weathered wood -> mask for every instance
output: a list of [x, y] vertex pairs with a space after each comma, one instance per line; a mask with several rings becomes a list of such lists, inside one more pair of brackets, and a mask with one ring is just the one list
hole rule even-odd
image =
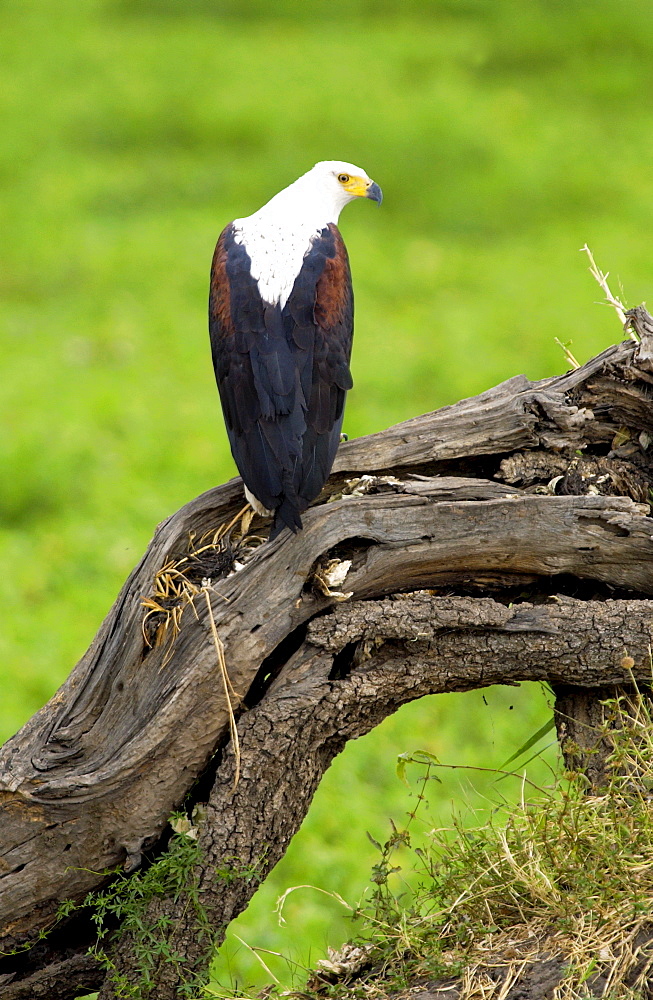
[[[598, 793], [604, 788], [609, 778], [608, 758], [612, 749], [609, 742], [602, 736], [606, 721], [605, 702], [612, 701], [621, 693], [620, 687], [598, 685], [582, 691], [576, 684], [558, 683], [553, 686], [555, 701], [554, 715], [558, 739], [568, 770], [572, 772], [584, 773], [588, 781], [587, 792]], [[643, 681], [649, 681], [651, 677], [644, 677]]]
[[[352, 441], [340, 449], [334, 467], [336, 471], [367, 472], [482, 456], [501, 455], [522, 449], [539, 447], [544, 439], [546, 447], [580, 447], [588, 442], [588, 424], [596, 425], [589, 433], [598, 440], [606, 440], [604, 426], [584, 404], [571, 402], [570, 395], [581, 386], [585, 387], [592, 377], [613, 366], [620, 366], [633, 357], [633, 345], [628, 342], [609, 348], [581, 368], [558, 377], [532, 382], [520, 374], [481, 394], [394, 426], [382, 432]], [[622, 392], [612, 385], [612, 403]]]
[[[0, 917], [6, 933], [14, 938], [34, 925], [34, 904], [40, 904], [43, 926], [62, 896], [79, 897], [98, 882], [97, 873], [121, 863], [136, 866], [143, 848], [160, 834], [170, 813], [224, 735], [228, 720], [205, 601], [197, 601], [173, 647], [144, 648], [140, 599], [148, 594], [147, 578], [138, 573], [120, 603], [120, 613], [131, 627], [100, 640], [47, 707], [4, 748], [3, 773], [4, 820], [0, 834], [5, 871], [0, 881]], [[286, 636], [336, 600], [307, 590], [316, 561], [335, 546], [343, 546], [354, 564], [343, 585], [354, 599], [366, 599], [400, 590], [460, 584], [512, 584], [544, 575], [569, 574], [653, 594], [653, 540], [644, 509], [627, 498], [530, 496], [481, 501], [437, 502], [422, 480], [418, 495], [393, 492], [345, 499], [309, 511], [302, 534], [260, 547], [243, 570], [220, 582], [210, 599], [232, 684], [242, 695], [248, 691], [260, 666]], [[152, 790], [151, 773], [157, 774], [158, 785]], [[41, 835], [49, 845], [45, 857]], [[264, 579], [266, 600], [260, 600]]]
[[[543, 605], [519, 604], [509, 608], [491, 599], [420, 594], [392, 600], [344, 603], [310, 623], [306, 639], [257, 706], [240, 718], [239, 732], [242, 755], [239, 784], [234, 792], [235, 758], [231, 751], [224, 755], [199, 831], [205, 857], [197, 878], [203, 904], [221, 942], [227, 924], [245, 908], [254, 891], [282, 855], [305, 815], [323, 773], [348, 740], [365, 734], [404, 703], [424, 695], [529, 680], [556, 682], [563, 678], [587, 687], [650, 677], [649, 650], [653, 641], [653, 600], [581, 601], [560, 596]], [[215, 941], [200, 938], [193, 928], [195, 916], [188, 898], [183, 897], [156, 901], [150, 909], [149, 924], [166, 917], [174, 928], [166, 943], [184, 956], [188, 975], [206, 969]], [[134, 942], [125, 936], [117, 956], [122, 973], [135, 976]], [[155, 973], [158, 991], [175, 988], [175, 970], [162, 962]], [[114, 997], [111, 983], [107, 983], [100, 1000]], [[216, 872], [228, 872], [228, 878], [216, 877]]]
[[[642, 596], [653, 595], [653, 532], [642, 497], [650, 480], [649, 434], [653, 434], [652, 391], [638, 345], [628, 342], [606, 351], [575, 372], [534, 383], [520, 376], [474, 398], [341, 447], [328, 491], [304, 517], [305, 530], [257, 547], [235, 573], [228, 557], [185, 609], [177, 639], [152, 648], [144, 641], [143, 600], [151, 596], [154, 578], [164, 565], [188, 555], [190, 536], [198, 538], [234, 518], [243, 499], [239, 479], [201, 495], [159, 526], [148, 550], [131, 575], [90, 648], [61, 690], [0, 752], [0, 948], [6, 952], [49, 925], [62, 897], [79, 899], [102, 881], [102, 871], [120, 864], [131, 871], [164, 830], [168, 816], [228, 736], [228, 716], [212, 627], [217, 628], [230, 679], [244, 706], [256, 705], [266, 690], [261, 677], [281, 674], [259, 707], [296, 672], [297, 663], [310, 664], [317, 684], [334, 653], [319, 645], [320, 629], [386, 595], [428, 588], [493, 589], [573, 578]], [[617, 646], [626, 634], [626, 618], [617, 616], [614, 629], [607, 628], [612, 601], [601, 604], [601, 626], [617, 645], [591, 670], [583, 650], [564, 651], [570, 637], [554, 631], [565, 604], [555, 605], [521, 609], [521, 624], [539, 621], [538, 676], [578, 684], [615, 683], [623, 679]], [[446, 675], [447, 690], [510, 679], [508, 650], [496, 654], [506, 635], [516, 649], [529, 629], [509, 627], [497, 605], [494, 624], [453, 626], [461, 676]], [[317, 754], [304, 791], [291, 792], [297, 806], [277, 838], [282, 852], [298, 815], [310, 800], [324, 762], [349, 736], [344, 721]], [[394, 681], [418, 656], [428, 665], [428, 690], [437, 690], [436, 652], [425, 659], [402, 647], [400, 656], [387, 662]], [[351, 596], [347, 606], [323, 582], [330, 560], [352, 562], [338, 589]], [[368, 669], [348, 676], [361, 708], [366, 691], [377, 692]], [[629, 467], [604, 477], [602, 463], [616, 460]], [[594, 464], [579, 466], [577, 451], [590, 445]], [[243, 740], [256, 719], [259, 708], [242, 716]], [[372, 725], [383, 716], [361, 710], [358, 726]], [[395, 704], [425, 692], [414, 681]], [[388, 637], [375, 659], [381, 669], [392, 643]], [[569, 495], [557, 496], [555, 478], [564, 479]], [[228, 781], [228, 752], [216, 788]], [[244, 759], [240, 796], [250, 787]], [[222, 921], [241, 904], [224, 904]], [[647, 601], [634, 601], [634, 622]], [[234, 831], [225, 829], [220, 843], [232, 842]], [[383, 477], [360, 483], [363, 471]], [[436, 627], [430, 645], [444, 640]], [[488, 664], [495, 658], [501, 678]]]
[[0, 995], [3, 1000], [74, 1000], [83, 994], [95, 991], [102, 985], [104, 973], [97, 960], [91, 955], [81, 953], [53, 963], [24, 978], [15, 978], [11, 974], [0, 978]]

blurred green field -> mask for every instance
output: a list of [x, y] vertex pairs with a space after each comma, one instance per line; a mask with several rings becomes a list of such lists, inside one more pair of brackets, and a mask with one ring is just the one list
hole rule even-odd
[[[357, 304], [354, 379], [344, 427], [354, 437], [480, 391], [520, 371], [536, 379], [565, 369], [556, 335], [583, 360], [621, 337], [615, 315], [602, 305], [579, 248], [587, 241], [631, 306], [648, 297], [651, 285], [653, 20], [649, 2], [528, 0], [345, 0], [83, 0], [4, 0], [0, 6], [0, 224], [3, 236], [0, 278], [0, 462], [0, 738], [7, 738], [54, 692], [87, 645], [158, 521], [200, 492], [234, 475], [211, 369], [205, 318], [209, 261], [218, 232], [231, 218], [248, 214], [319, 159], [342, 158], [362, 165], [384, 189], [384, 205], [351, 205], [340, 220], [352, 261]], [[252, 946], [282, 951], [301, 966], [344, 939], [351, 929], [334, 902], [309, 889], [291, 895], [282, 929], [272, 914], [275, 898], [290, 885], [309, 883], [358, 901], [375, 857], [364, 831], [384, 840], [390, 814], [399, 822], [412, 801], [394, 774], [395, 754], [422, 746], [449, 763], [498, 765], [546, 718], [546, 697], [535, 687], [430, 699], [407, 708], [341, 755], [328, 774], [296, 843], [234, 930]], [[218, 967], [221, 980], [266, 982], [267, 974], [232, 934]], [[464, 801], [459, 774], [447, 772], [432, 799], [432, 823], [446, 822], [451, 800]], [[289, 982], [291, 964], [267, 957], [280, 979]], [[545, 767], [535, 762], [535, 778], [548, 781]]]

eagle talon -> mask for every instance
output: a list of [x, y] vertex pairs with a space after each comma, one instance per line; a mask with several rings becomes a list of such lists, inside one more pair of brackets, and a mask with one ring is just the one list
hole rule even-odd
[[246, 485], [244, 488], [245, 496], [250, 506], [257, 515], [264, 517], [270, 517], [274, 514], [274, 510], [269, 509], [259, 502], [259, 501], [250, 491]]

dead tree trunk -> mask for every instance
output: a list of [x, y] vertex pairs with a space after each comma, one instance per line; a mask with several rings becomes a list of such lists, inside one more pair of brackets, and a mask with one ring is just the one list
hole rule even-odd
[[[168, 818], [174, 808], [206, 804], [195, 815], [202, 855], [185, 890], [151, 899], [147, 919], [166, 943], [144, 979], [136, 943], [124, 934], [111, 954], [115, 974], [161, 1000], [177, 996], [182, 983], [204, 976], [214, 944], [283, 852], [302, 820], [325, 768], [348, 740], [367, 731], [402, 704], [421, 695], [529, 679], [546, 679], [564, 693], [564, 714], [572, 719], [600, 689], [649, 678], [653, 629], [653, 531], [647, 503], [653, 479], [652, 339], [638, 312], [643, 341], [615, 345], [574, 372], [533, 383], [520, 375], [480, 395], [342, 446], [327, 491], [306, 515], [304, 531], [259, 545], [266, 523], [237, 519], [243, 495], [239, 479], [203, 494], [162, 523], [90, 647], [59, 692], [0, 752], [0, 997], [65, 999], [101, 985], [105, 973], [85, 951], [94, 934], [85, 912], [59, 923], [43, 942], [38, 933], [52, 928], [62, 899], [79, 900], [106, 881], [108, 868], [133, 872], [164, 849]], [[230, 728], [229, 700], [238, 723], [240, 758]], [[101, 998], [118, 995], [107, 979]], [[530, 601], [514, 601], [527, 584]]]

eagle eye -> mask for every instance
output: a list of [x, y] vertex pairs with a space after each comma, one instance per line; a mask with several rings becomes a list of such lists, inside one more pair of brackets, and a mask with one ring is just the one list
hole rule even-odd
[[343, 173], [338, 176], [339, 183], [340, 182], [344, 184], [348, 182], [349, 182], [350, 178], [348, 174]]

